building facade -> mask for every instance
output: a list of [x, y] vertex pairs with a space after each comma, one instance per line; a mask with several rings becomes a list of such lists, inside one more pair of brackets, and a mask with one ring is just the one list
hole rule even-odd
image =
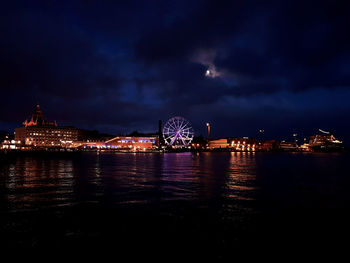
[[238, 151], [256, 151], [258, 142], [257, 141], [255, 138], [241, 137], [232, 137], [228, 139], [229, 144], [231, 149]]
[[106, 146], [106, 148], [113, 149], [121, 149], [130, 150], [141, 151], [150, 150], [158, 147], [158, 138], [157, 136], [149, 137], [133, 137], [119, 136], [105, 142]]
[[38, 104], [32, 116], [29, 120], [25, 120], [24, 127], [16, 128], [15, 131], [15, 141], [19, 141], [23, 145], [28, 146], [32, 148], [63, 147], [71, 147], [74, 142], [78, 140], [79, 132], [78, 128], [70, 127], [58, 126], [56, 122], [45, 121], [42, 112]]
[[229, 147], [228, 139], [216, 139], [214, 140], [209, 140], [208, 143], [208, 149], [225, 149]]

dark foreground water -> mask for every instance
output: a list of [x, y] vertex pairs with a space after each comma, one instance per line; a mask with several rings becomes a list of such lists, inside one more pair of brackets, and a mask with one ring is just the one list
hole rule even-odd
[[189, 256], [200, 259], [234, 258], [238, 255], [248, 256], [281, 252], [286, 256], [304, 252], [321, 254], [328, 251], [335, 254], [346, 250], [349, 244], [350, 176], [349, 172], [350, 154], [228, 153], [110, 154], [83, 153], [70, 156], [20, 156], [2, 159], [0, 166], [0, 249], [23, 249], [30, 248], [42, 250], [71, 251], [83, 251], [86, 256], [91, 252], [145, 258], [163, 257], [165, 261], [172, 258]]

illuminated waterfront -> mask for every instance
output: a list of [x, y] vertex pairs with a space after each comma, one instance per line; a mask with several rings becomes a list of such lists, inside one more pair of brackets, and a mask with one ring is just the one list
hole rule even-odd
[[324, 154], [320, 153], [226, 153], [115, 154], [111, 153], [80, 153], [72, 157], [59, 156], [23, 157], [19, 156], [3, 161], [0, 166], [0, 180], [1, 242], [2, 248], [76, 248], [100, 250], [111, 249], [117, 253], [121, 253], [130, 248], [134, 251], [145, 249], [159, 253], [175, 253], [180, 256], [189, 252], [193, 257], [231, 258], [233, 253], [237, 255], [244, 251], [277, 249], [282, 250], [310, 250], [310, 244], [321, 248], [342, 245], [335, 237], [340, 233], [344, 235], [348, 232], [346, 211], [350, 203], [348, 168], [350, 157], [347, 153]]

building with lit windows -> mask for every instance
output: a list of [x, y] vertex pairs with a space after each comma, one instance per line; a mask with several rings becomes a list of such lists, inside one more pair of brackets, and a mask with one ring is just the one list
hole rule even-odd
[[256, 151], [257, 149], [257, 141], [255, 138], [241, 137], [233, 137], [224, 139], [209, 140], [208, 143], [208, 149], [227, 149], [233, 151]]
[[228, 139], [228, 141], [229, 145], [232, 150], [241, 151], [256, 151], [258, 142], [257, 141], [255, 138], [241, 137], [232, 137]]
[[46, 121], [43, 116], [42, 112], [39, 105], [37, 105], [34, 112], [29, 120], [25, 120], [23, 127], [15, 129], [15, 141], [19, 142], [23, 145], [28, 146], [31, 148], [66, 147], [71, 147], [74, 142], [78, 140], [79, 135], [79, 131], [77, 128], [71, 127], [58, 126], [56, 122]]
[[158, 145], [158, 137], [156, 136], [130, 137], [123, 136], [120, 136], [113, 138], [105, 142], [106, 148], [111, 149], [127, 149], [141, 151], [149, 150], [157, 147]]
[[259, 142], [257, 146], [257, 150], [262, 151], [276, 151], [280, 149], [280, 141], [274, 140], [264, 140], [266, 141]]
[[227, 139], [216, 139], [212, 140], [209, 140], [208, 143], [208, 149], [224, 149], [229, 147], [229, 144]]

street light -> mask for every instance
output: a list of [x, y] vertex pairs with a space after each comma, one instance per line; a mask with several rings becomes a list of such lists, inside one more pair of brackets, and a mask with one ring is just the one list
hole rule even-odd
[[259, 132], [261, 136], [261, 139], [263, 139], [264, 130], [262, 129], [260, 129]]
[[295, 133], [293, 134], [294, 140], [297, 144], [298, 139], [297, 141], [297, 136], [299, 136]]
[[206, 123], [207, 128], [208, 132], [208, 140], [210, 136], [210, 123]]

